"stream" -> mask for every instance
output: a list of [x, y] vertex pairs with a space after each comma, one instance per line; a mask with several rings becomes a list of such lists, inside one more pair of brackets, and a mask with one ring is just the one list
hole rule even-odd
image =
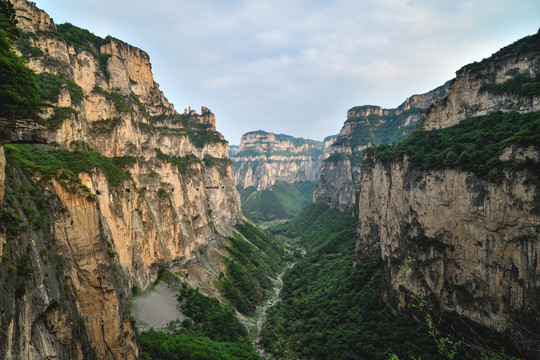
[[272, 306], [276, 304], [279, 299], [281, 290], [283, 286], [283, 282], [282, 278], [286, 271], [294, 266], [296, 262], [293, 262], [286, 267], [277, 277], [276, 279], [271, 279], [273, 286], [273, 296], [267, 300], [256, 308], [255, 315], [251, 317], [247, 317], [236, 311], [236, 314], [241, 323], [246, 327], [250, 336], [253, 340], [253, 344], [259, 355], [265, 357], [264, 347], [257, 345], [260, 338], [260, 333], [265, 322], [268, 309]]

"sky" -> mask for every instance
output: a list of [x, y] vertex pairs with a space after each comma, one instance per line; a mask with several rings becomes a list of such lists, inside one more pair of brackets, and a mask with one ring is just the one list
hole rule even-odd
[[398, 107], [408, 96], [427, 92], [453, 78], [457, 70], [466, 64], [486, 58], [499, 49], [525, 36], [537, 33], [540, 26], [540, 1], [534, 0], [206, 0], [34, 0], [37, 6], [47, 12], [57, 24], [69, 22], [102, 37], [110, 35], [140, 48], [149, 54], [154, 76], [164, 94], [180, 113], [189, 106], [199, 112], [202, 105], [210, 108], [216, 115], [217, 128], [231, 144], [238, 144], [243, 133], [260, 130], [319, 140], [339, 132], [351, 107], [368, 104], [391, 108]]

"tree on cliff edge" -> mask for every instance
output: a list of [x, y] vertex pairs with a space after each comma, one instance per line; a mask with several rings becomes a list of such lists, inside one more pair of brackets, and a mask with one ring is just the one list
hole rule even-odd
[[24, 60], [15, 53], [13, 46], [19, 35], [17, 27], [17, 21], [13, 4], [8, 0], [0, 0], [0, 118], [5, 118], [9, 119], [18, 118], [36, 118], [42, 107], [42, 103], [39, 96], [37, 78], [34, 72], [26, 66]]

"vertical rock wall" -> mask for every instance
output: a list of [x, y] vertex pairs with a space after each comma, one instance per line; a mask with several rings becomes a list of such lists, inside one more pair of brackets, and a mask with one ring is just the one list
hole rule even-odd
[[[89, 151], [116, 160], [128, 177], [117, 179], [100, 166], [79, 175], [83, 187], [73, 192], [58, 173], [56, 179], [42, 179], [38, 172], [30, 177], [17, 170], [17, 163], [11, 163], [4, 179], [11, 184], [7, 191], [39, 192], [48, 205], [46, 230], [1, 236], [0, 244], [10, 250], [0, 271], [26, 266], [29, 273], [23, 298], [14, 297], [13, 292], [21, 285], [19, 279], [0, 288], [3, 312], [0, 316], [0, 351], [1, 357], [10, 359], [61, 358], [137, 359], [136, 340], [125, 309], [132, 288], [146, 289], [153, 283], [161, 266], [177, 270], [196, 263], [198, 250], [203, 247], [221, 248], [221, 238], [241, 217], [240, 200], [235, 188], [232, 164], [228, 157], [228, 144], [215, 128], [215, 117], [208, 108], [179, 114], [163, 95], [153, 77], [148, 54], [117, 39], [92, 37], [84, 47], [70, 40], [69, 34], [61, 31], [48, 15], [31, 2], [14, 0], [23, 38], [36, 50], [31, 54], [23, 53], [34, 72], [61, 82], [57, 101], [49, 101], [51, 106], [43, 118], [50, 131], [39, 130], [40, 138], [50, 143], [43, 149], [80, 151], [81, 156], [92, 156]], [[3, 205], [26, 223], [28, 215], [21, 210], [22, 200], [30, 213], [39, 208], [35, 195], [29, 194], [27, 200], [9, 198]], [[66, 325], [64, 330], [52, 325], [55, 321]], [[26, 251], [36, 256], [23, 257]]]
[[[508, 165], [502, 169], [494, 169], [493, 176], [481, 176], [455, 168], [419, 171], [407, 161], [407, 156], [383, 163], [372, 154], [364, 156], [360, 179], [358, 207], [358, 239], [356, 247], [357, 262], [372, 261], [382, 258], [388, 270], [388, 286], [384, 296], [395, 309], [408, 306], [412, 292], [423, 291], [435, 311], [454, 312], [476, 322], [508, 335], [519, 345], [527, 358], [538, 358], [538, 338], [540, 315], [536, 304], [540, 303], [540, 268], [537, 263], [540, 247], [540, 225], [538, 176], [535, 170], [540, 160], [540, 144], [532, 144], [527, 147], [507, 145], [498, 157]], [[516, 111], [522, 113], [538, 111], [539, 97], [517, 86], [512, 89], [501, 84], [534, 82], [539, 72], [540, 53], [536, 50], [540, 33], [521, 40], [503, 49], [490, 58], [467, 66], [460, 70], [451, 85], [448, 96], [431, 107], [424, 113], [422, 127], [426, 130], [448, 127], [472, 116], [490, 114], [497, 111]]]

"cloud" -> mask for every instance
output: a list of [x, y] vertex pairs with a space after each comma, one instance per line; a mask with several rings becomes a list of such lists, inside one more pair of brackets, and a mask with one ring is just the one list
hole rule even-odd
[[195, 1], [157, 0], [150, 2], [146, 0], [35, 0], [38, 6], [44, 9], [58, 22], [69, 21], [102, 36], [113, 35], [141, 48], [149, 53], [156, 79], [175, 108], [208, 106], [216, 113], [218, 128], [233, 143], [238, 143], [241, 133], [259, 129], [318, 139], [339, 131], [345, 119], [347, 108], [368, 103], [394, 108], [412, 94], [428, 91], [450, 79], [461, 66], [489, 56], [499, 48], [536, 31], [540, 22], [540, 3], [530, 0], [391, 0], [382, 2], [373, 0], [199, 0]]

